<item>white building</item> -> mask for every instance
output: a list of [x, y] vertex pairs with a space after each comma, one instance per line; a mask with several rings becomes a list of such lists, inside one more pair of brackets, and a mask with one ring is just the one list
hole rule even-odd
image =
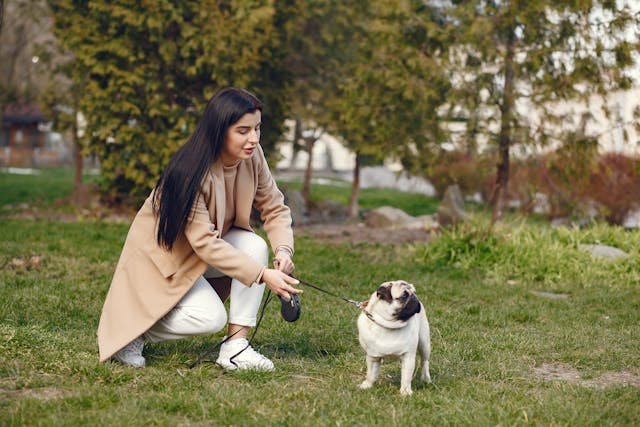
[[[640, 109], [640, 85], [630, 90], [613, 92], [605, 100], [598, 94], [591, 95], [587, 103], [574, 101], [560, 102], [551, 107], [555, 115], [563, 116], [562, 131], [579, 131], [584, 124], [585, 135], [594, 137], [598, 140], [600, 152], [617, 152], [632, 156], [640, 156], [640, 134], [636, 129], [639, 123], [634, 116], [634, 110]], [[313, 146], [313, 171], [331, 171], [341, 173], [352, 171], [355, 163], [355, 154], [348, 149], [336, 138], [324, 132]], [[308, 158], [307, 153], [302, 149], [293, 160], [293, 150], [291, 141], [293, 137], [293, 121], [289, 119], [286, 123], [290, 130], [285, 135], [284, 142], [279, 145], [280, 149], [281, 159], [277, 164], [278, 169], [305, 170]], [[526, 116], [530, 126], [534, 128], [540, 125], [540, 114], [526, 102], [517, 102], [517, 109]], [[462, 133], [464, 129], [464, 123], [459, 122], [450, 124], [450, 131]], [[389, 160], [385, 165], [395, 173], [401, 169], [400, 165]], [[608, 118], [601, 107], [604, 101], [611, 113]], [[479, 141], [480, 150], [486, 148], [486, 142]], [[543, 151], [555, 148], [551, 145], [538, 150]], [[527, 154], [536, 154], [527, 146]], [[454, 136], [454, 142], [460, 141], [461, 136]], [[497, 124], [494, 130], [497, 134], [499, 129]], [[514, 155], [520, 154], [515, 150]]]

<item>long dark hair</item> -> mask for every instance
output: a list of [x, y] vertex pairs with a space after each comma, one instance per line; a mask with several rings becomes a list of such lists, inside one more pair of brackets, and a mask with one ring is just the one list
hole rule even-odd
[[194, 132], [172, 157], [169, 164], [160, 177], [154, 189], [153, 207], [158, 219], [157, 238], [158, 245], [171, 250], [179, 234], [184, 230], [205, 175], [220, 154], [224, 144], [228, 128], [246, 114], [258, 110], [262, 111], [263, 105], [258, 98], [246, 90], [232, 87], [228, 87], [217, 92], [208, 102]]

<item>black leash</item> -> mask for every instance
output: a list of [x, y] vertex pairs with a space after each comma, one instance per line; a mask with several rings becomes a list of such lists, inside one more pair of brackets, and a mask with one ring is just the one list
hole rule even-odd
[[[252, 334], [248, 342], [247, 346], [238, 352], [230, 358], [230, 362], [237, 367], [237, 365], [233, 359], [249, 348], [257, 332], [265, 313], [266, 307], [271, 300], [273, 295], [270, 289], [269, 289], [266, 297], [262, 304], [260, 311], [260, 315], [257, 321]], [[346, 298], [325, 290], [318, 286], [302, 280], [296, 277], [290, 276], [299, 281], [300, 284], [307, 286], [329, 295], [340, 299], [354, 306], [359, 309], [363, 309], [363, 301], [358, 301]], [[215, 361], [207, 358], [216, 350], [238, 333], [240, 329], [231, 335], [230, 335], [200, 356], [197, 360], [189, 365], [190, 370], [191, 369], [200, 364], [206, 362], [213, 362]], [[371, 318], [370, 314], [365, 311], [366, 315]]]
[[317, 286], [302, 280], [296, 277], [294, 277], [295, 279], [299, 281], [300, 284], [313, 288], [319, 291], [340, 299], [341, 299], [346, 302], [355, 306], [356, 308], [361, 309], [362, 307], [363, 302], [350, 299], [343, 297], [328, 291]]
[[308, 286], [322, 292], [334, 297], [338, 298], [348, 303], [354, 305], [358, 309], [362, 311], [367, 317], [370, 320], [377, 325], [383, 328], [388, 329], [394, 329], [380, 323], [369, 311], [365, 310], [366, 304], [369, 300], [363, 301], [358, 301], [346, 298], [333, 293], [319, 287], [310, 283], [303, 281], [298, 278], [295, 278], [303, 285]]

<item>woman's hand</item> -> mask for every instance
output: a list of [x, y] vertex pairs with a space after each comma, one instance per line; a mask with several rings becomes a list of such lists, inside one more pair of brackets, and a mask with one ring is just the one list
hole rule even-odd
[[274, 269], [265, 269], [262, 276], [262, 282], [266, 283], [267, 285], [276, 295], [281, 296], [288, 300], [292, 299], [290, 294], [298, 294], [303, 292], [302, 290], [293, 288], [293, 285], [299, 284], [298, 280], [291, 277], [281, 271]]
[[283, 272], [288, 275], [292, 273], [295, 267], [290, 255], [287, 251], [279, 250], [275, 256], [274, 264], [276, 269]]

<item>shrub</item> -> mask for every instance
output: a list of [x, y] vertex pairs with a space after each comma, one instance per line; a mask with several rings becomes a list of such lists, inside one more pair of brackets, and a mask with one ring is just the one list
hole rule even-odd
[[[536, 194], [540, 192], [541, 172], [543, 165], [539, 160], [536, 159], [526, 160], [515, 161], [511, 163], [511, 170], [507, 195], [507, 200], [517, 200], [521, 213], [526, 214], [530, 214], [534, 209], [536, 202]], [[488, 192], [492, 189], [496, 176], [494, 172], [486, 184]]]
[[630, 211], [640, 207], [640, 159], [635, 159], [616, 153], [611, 153], [600, 157], [597, 167], [589, 177], [588, 186], [583, 189], [582, 197], [596, 202], [601, 209], [602, 216], [611, 224], [622, 224]]
[[588, 153], [570, 153], [558, 150], [539, 158], [512, 162], [508, 196], [509, 200], [517, 200], [522, 212], [526, 214], [531, 212], [536, 202], [536, 194], [544, 194], [548, 207], [547, 215], [551, 218], [592, 215], [594, 214], [612, 224], [622, 224], [628, 213], [633, 209], [640, 207], [640, 160], [618, 154], [611, 153], [600, 156], [592, 156]]
[[175, 151], [186, 142], [209, 98], [221, 87], [235, 85], [250, 88], [266, 105], [261, 141], [267, 152], [273, 148], [282, 130], [285, 114], [286, 67], [283, 47], [273, 41], [284, 37], [290, 14], [272, 5], [253, 7], [246, 2], [233, 2], [223, 5], [219, 2], [138, 2], [136, 7], [127, 7], [127, 3], [99, 2], [52, 1], [53, 29], [58, 42], [74, 59], [65, 70], [80, 89], [76, 90], [78, 109], [86, 114], [86, 127], [84, 131], [89, 152], [98, 156], [101, 164], [101, 190], [106, 199], [113, 203], [130, 203], [136, 206], [146, 197]]
[[483, 157], [477, 158], [462, 152], [456, 151], [441, 153], [434, 162], [428, 173], [428, 178], [434, 186], [438, 194], [441, 196], [449, 185], [458, 184], [463, 194], [472, 194], [483, 191], [483, 185], [493, 165], [488, 159]]

